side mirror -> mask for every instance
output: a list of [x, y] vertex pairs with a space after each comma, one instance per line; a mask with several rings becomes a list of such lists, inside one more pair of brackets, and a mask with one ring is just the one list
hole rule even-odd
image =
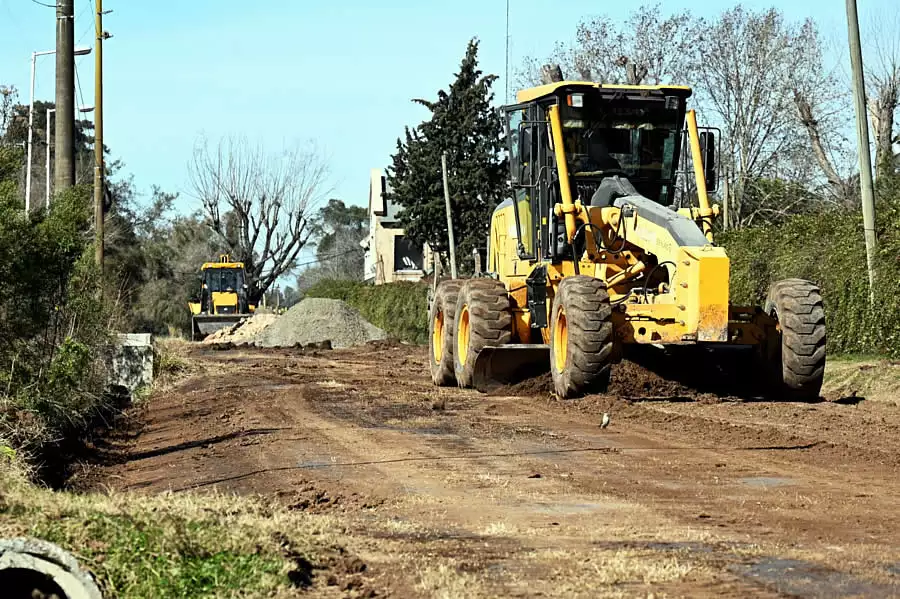
[[531, 129], [526, 127], [523, 122], [519, 127], [518, 159], [520, 164], [526, 163], [530, 158], [531, 136]]
[[700, 135], [701, 154], [703, 158], [704, 174], [708, 191], [713, 192], [717, 191], [718, 183], [716, 157], [716, 145], [715, 134], [711, 131], [702, 131]]

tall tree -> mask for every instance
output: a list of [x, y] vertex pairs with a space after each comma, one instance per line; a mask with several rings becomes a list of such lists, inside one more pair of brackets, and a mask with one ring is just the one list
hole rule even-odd
[[296, 280], [296, 288], [284, 287], [282, 299], [288, 304], [296, 301], [298, 295], [322, 280], [362, 280], [364, 270], [364, 249], [360, 244], [367, 234], [368, 212], [366, 207], [347, 205], [341, 200], [331, 199], [327, 204], [319, 209], [314, 217], [313, 242], [316, 247], [316, 259], [300, 272]]
[[368, 210], [361, 206], [346, 205], [342, 200], [332, 199], [318, 211], [314, 233], [316, 248], [317, 267], [321, 272], [322, 278], [337, 279], [362, 280], [364, 264], [364, 250], [360, 244], [366, 235], [368, 223]]
[[[775, 8], [756, 13], [739, 5], [722, 13], [710, 22], [701, 21], [700, 26], [704, 32], [693, 50], [698, 101], [722, 129], [724, 154], [720, 161], [730, 172], [731, 201], [728, 212], [731, 226], [742, 226], [748, 223], [779, 219], [786, 214], [811, 208], [792, 204], [781, 211], [775, 201], [782, 197], [778, 194], [747, 194], [748, 188], [760, 179], [786, 179], [811, 183], [816, 171], [810, 139], [803, 130], [811, 119], [802, 119], [794, 91], [806, 90], [807, 98], [818, 101], [819, 90], [809, 85], [809, 71], [803, 69], [818, 60], [819, 45], [812, 43], [814, 30], [809, 21], [798, 25], [786, 21], [783, 14]], [[745, 202], [745, 196], [772, 199], [772, 203]]]
[[325, 161], [313, 146], [290, 148], [283, 152], [271, 153], [240, 138], [227, 138], [215, 145], [197, 144], [189, 172], [194, 194], [202, 203], [209, 225], [224, 243], [234, 259], [244, 262], [252, 292], [251, 299], [256, 300], [281, 276], [293, 269], [297, 256], [309, 242], [314, 229], [311, 219], [313, 209], [328, 193], [328, 169]]
[[[447, 91], [440, 90], [436, 101], [420, 99], [413, 100], [429, 109], [432, 117], [412, 130], [407, 128], [404, 138], [397, 141], [397, 150], [387, 171], [388, 199], [403, 207], [399, 217], [408, 238], [415, 243], [427, 243], [435, 250], [444, 252], [449, 248], [442, 180], [441, 155], [447, 151], [452, 215], [458, 256], [469, 256], [473, 248], [483, 246], [489, 227], [490, 214], [503, 195], [506, 177], [505, 159], [501, 159], [502, 133], [500, 117], [491, 106], [494, 96], [491, 86], [498, 77], [484, 74], [477, 66], [478, 41], [473, 39], [469, 43], [455, 79]], [[468, 270], [468, 261], [462, 258], [460, 267]]]
[[880, 178], [896, 173], [893, 145], [900, 142], [900, 136], [895, 136], [894, 129], [897, 112], [900, 107], [900, 31], [900, 17], [894, 14], [882, 14], [869, 26], [866, 63], [866, 78], [869, 116], [874, 134], [876, 178]]

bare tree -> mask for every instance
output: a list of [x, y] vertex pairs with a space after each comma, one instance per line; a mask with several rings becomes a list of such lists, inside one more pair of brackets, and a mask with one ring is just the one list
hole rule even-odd
[[897, 111], [900, 106], [900, 30], [900, 17], [893, 15], [889, 17], [883, 14], [869, 24], [867, 55], [865, 65], [869, 116], [874, 134], [875, 148], [875, 166], [877, 178], [894, 173], [894, 161], [893, 144], [900, 141], [894, 134], [894, 126]]
[[[787, 23], [777, 8], [755, 13], [738, 6], [724, 12], [711, 22], [702, 23], [703, 33], [695, 49], [696, 87], [700, 101], [723, 131], [723, 154], [721, 161], [731, 174], [730, 186], [732, 203], [729, 207], [729, 226], [741, 226], [759, 220], [762, 214], [769, 215], [763, 220], [771, 220], [796, 211], [798, 207], [792, 203], [781, 207], [758, 201], [744, 203], [746, 189], [759, 178], [789, 178], [793, 180], [810, 181], [814, 172], [807, 125], [817, 125], [808, 112], [805, 119], [798, 117], [795, 91], [804, 63], [816, 62], [817, 45], [810, 45], [810, 37], [815, 31], [808, 22], [797, 26]], [[810, 86], [804, 86], [800, 104], [804, 107], [820, 97], [812, 95]], [[783, 197], [778, 194], [757, 194], [758, 199]], [[828, 147], [817, 129], [822, 148]]]
[[658, 4], [640, 6], [632, 12], [624, 23], [618, 24], [606, 15], [582, 21], [577, 27], [574, 41], [569, 44], [558, 43], [548, 59], [526, 58], [518, 80], [522, 85], [537, 85], [540, 81], [540, 66], [548, 62], [560, 64], [569, 79], [636, 84], [684, 83], [688, 80], [689, 70], [688, 52], [696, 35], [694, 21], [687, 12], [664, 17]]
[[851, 208], [859, 199], [853, 183], [853, 162], [847, 139], [844, 134], [846, 116], [851, 109], [848, 86], [843, 84], [835, 66], [827, 69], [824, 64], [824, 53], [821, 37], [816, 26], [811, 20], [806, 20], [794, 36], [793, 45], [797, 50], [794, 54], [794, 65], [790, 75], [790, 83], [797, 119], [806, 133], [811, 152], [820, 171], [827, 182], [825, 187], [832, 199]]
[[255, 299], [260, 296], [281, 276], [291, 271], [302, 248], [309, 242], [313, 229], [311, 218], [314, 208], [330, 191], [327, 184], [328, 172], [326, 162], [314, 146], [294, 147], [277, 154], [268, 153], [261, 147], [251, 145], [245, 138], [225, 138], [212, 147], [205, 139], [197, 144], [190, 167], [190, 179], [194, 194], [201, 202], [210, 227], [225, 243], [235, 259], [244, 262], [248, 275], [251, 290]]

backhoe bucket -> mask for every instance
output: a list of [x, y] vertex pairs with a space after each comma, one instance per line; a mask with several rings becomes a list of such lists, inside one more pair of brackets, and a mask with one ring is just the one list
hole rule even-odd
[[548, 372], [550, 365], [550, 349], [548, 345], [536, 344], [510, 344], [494, 347], [484, 347], [477, 356], [474, 368], [474, 387], [481, 392], [486, 392], [499, 387], [516, 383]]
[[249, 318], [251, 314], [218, 314], [214, 315], [206, 314], [200, 314], [192, 316], [192, 338], [195, 340], [201, 340], [216, 331], [233, 325], [242, 320]]

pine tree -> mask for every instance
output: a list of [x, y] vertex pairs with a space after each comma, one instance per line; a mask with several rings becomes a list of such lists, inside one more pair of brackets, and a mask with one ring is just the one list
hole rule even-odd
[[417, 243], [428, 242], [436, 251], [447, 252], [448, 240], [442, 181], [441, 154], [447, 151], [451, 207], [459, 267], [463, 272], [472, 270], [471, 252], [474, 247], [483, 248], [486, 242], [492, 209], [501, 201], [506, 183], [506, 161], [501, 157], [502, 130], [499, 115], [491, 106], [494, 96], [491, 87], [497, 76], [482, 74], [477, 61], [478, 41], [473, 39], [469, 44], [455, 79], [448, 91], [440, 90], [436, 101], [412, 100], [431, 110], [432, 117], [412, 130], [406, 129], [404, 139], [398, 139], [396, 152], [386, 175], [390, 190], [388, 198], [402, 207], [400, 221], [409, 239]]

